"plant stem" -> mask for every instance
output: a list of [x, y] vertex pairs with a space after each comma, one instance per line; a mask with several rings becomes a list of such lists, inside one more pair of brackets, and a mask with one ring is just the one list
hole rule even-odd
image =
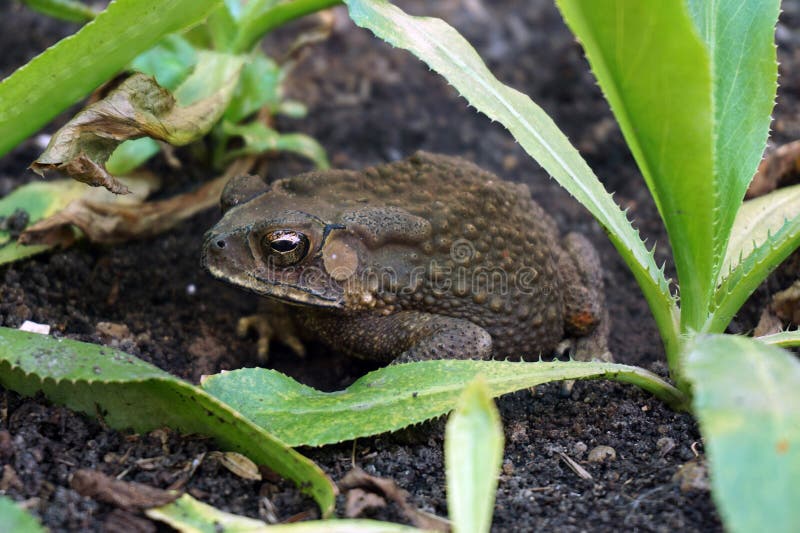
[[680, 377], [682, 373], [681, 364], [682, 340], [680, 330], [680, 320], [681, 312], [680, 308], [674, 305], [665, 311], [664, 309], [659, 307], [656, 302], [652, 302], [648, 298], [648, 303], [656, 321], [664, 348], [670, 374], [673, 380], [677, 383], [681, 382]]
[[234, 53], [243, 53], [248, 51], [267, 33], [273, 29], [303, 16], [341, 3], [341, 0], [289, 0], [274, 5], [270, 4], [266, 6], [256, 1], [252, 4], [257, 7], [245, 11], [241, 19], [241, 27], [233, 46]]

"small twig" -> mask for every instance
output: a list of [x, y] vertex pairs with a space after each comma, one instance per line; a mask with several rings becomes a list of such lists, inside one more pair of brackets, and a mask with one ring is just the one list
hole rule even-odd
[[559, 452], [559, 456], [572, 471], [581, 478], [585, 480], [592, 480], [593, 478], [591, 474], [577, 462], [563, 452]]

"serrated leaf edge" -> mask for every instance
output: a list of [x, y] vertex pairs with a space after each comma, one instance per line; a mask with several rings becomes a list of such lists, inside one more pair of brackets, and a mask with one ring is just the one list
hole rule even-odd
[[727, 276], [720, 281], [716, 290], [708, 318], [702, 332], [707, 333], [721, 333], [748, 297], [773, 270], [800, 245], [800, 215], [785, 221], [783, 225], [774, 233], [769, 232], [767, 237], [761, 245], [757, 246], [735, 266], [731, 268]]

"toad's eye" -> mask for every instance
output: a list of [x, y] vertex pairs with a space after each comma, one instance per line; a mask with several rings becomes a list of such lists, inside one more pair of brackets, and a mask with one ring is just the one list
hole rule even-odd
[[295, 264], [301, 261], [307, 254], [309, 247], [309, 239], [302, 233], [291, 230], [276, 230], [265, 234], [262, 241], [263, 251], [268, 259], [274, 261], [277, 266], [287, 266]]

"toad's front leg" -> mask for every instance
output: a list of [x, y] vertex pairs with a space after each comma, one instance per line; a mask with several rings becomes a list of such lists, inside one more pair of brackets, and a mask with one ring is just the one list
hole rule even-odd
[[584, 235], [570, 232], [564, 239], [564, 248], [559, 257], [559, 270], [563, 279], [565, 307], [565, 330], [572, 346], [572, 354], [574, 358], [581, 361], [600, 360], [608, 362], [613, 361], [613, 357], [608, 347], [609, 317], [605, 302], [603, 283], [603, 271], [597, 251]]
[[305, 356], [305, 348], [304, 344], [286, 305], [269, 299], [262, 299], [259, 303], [259, 309], [258, 313], [240, 318], [237, 325], [237, 334], [241, 337], [247, 336], [251, 331], [256, 333], [257, 341], [257, 351], [259, 359], [265, 363], [268, 359], [271, 341], [277, 341], [288, 347], [299, 357]]
[[492, 352], [492, 338], [486, 330], [464, 319], [413, 311], [403, 311], [386, 316], [364, 315], [340, 315], [321, 312], [304, 314], [301, 318], [302, 327], [336, 350], [356, 357], [387, 363], [399, 363], [435, 359], [490, 359]]

